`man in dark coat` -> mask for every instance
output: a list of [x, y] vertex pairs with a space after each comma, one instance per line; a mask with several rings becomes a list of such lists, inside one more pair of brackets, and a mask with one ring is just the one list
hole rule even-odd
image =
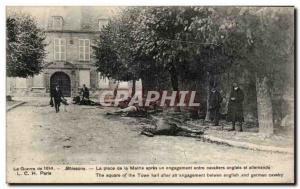
[[51, 94], [51, 100], [52, 102], [54, 98], [54, 106], [57, 114], [59, 111], [60, 103], [61, 103], [63, 98], [64, 98], [61, 90], [60, 89], [59, 85], [58, 84], [55, 88], [55, 89], [52, 90], [50, 94]]
[[212, 89], [210, 94], [209, 103], [210, 106], [209, 109], [211, 117], [211, 121], [212, 120], [214, 121], [214, 125], [217, 126], [219, 125], [219, 116], [220, 118], [219, 114], [220, 104], [222, 102], [222, 98], [219, 92], [220, 91], [217, 91], [215, 87], [213, 88]]
[[82, 95], [82, 101], [87, 100], [89, 100], [89, 90], [84, 83], [82, 90], [81, 89]]
[[239, 124], [239, 131], [242, 131], [242, 122], [244, 121], [243, 112], [243, 106], [244, 94], [242, 90], [239, 87], [237, 83], [233, 83], [233, 87], [230, 96], [228, 108], [228, 121], [232, 121], [232, 129], [230, 130], [235, 130], [235, 123], [238, 122]]

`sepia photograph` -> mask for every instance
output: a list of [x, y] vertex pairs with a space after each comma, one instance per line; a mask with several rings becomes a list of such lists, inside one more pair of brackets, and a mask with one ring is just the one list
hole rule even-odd
[[295, 72], [295, 7], [291, 6], [185, 6], [6, 6], [6, 47], [6, 183], [119, 183], [218, 184], [222, 183], [259, 184], [296, 184], [295, 155]]

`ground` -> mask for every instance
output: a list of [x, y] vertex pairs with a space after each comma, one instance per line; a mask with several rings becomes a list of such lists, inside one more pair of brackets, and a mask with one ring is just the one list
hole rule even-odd
[[266, 164], [286, 164], [286, 162], [293, 162], [293, 154], [275, 153], [249, 150], [204, 142], [196, 138], [173, 136], [161, 136], [149, 137], [139, 134], [142, 128], [135, 118], [117, 117], [109, 117], [104, 114], [112, 108], [100, 108], [88, 106], [69, 105], [65, 109], [62, 105], [60, 113], [55, 113], [54, 108], [49, 106], [49, 99], [45, 98], [43, 99], [31, 99], [26, 103], [7, 112], [7, 159], [9, 163], [18, 164], [23, 164], [28, 163], [33, 164]]

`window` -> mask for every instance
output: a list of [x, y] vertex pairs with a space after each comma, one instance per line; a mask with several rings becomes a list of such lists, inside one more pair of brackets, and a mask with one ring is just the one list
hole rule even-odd
[[61, 38], [55, 38], [54, 41], [54, 60], [59, 61], [65, 61], [66, 59], [66, 40]]
[[103, 27], [104, 26], [108, 24], [108, 19], [103, 19], [105, 18], [102, 19], [98, 19], [98, 23], [99, 31], [101, 31]]
[[53, 16], [52, 19], [52, 29], [55, 30], [62, 30], [63, 28], [63, 18], [60, 16]]
[[90, 59], [90, 40], [88, 39], [79, 39], [79, 60], [82, 61], [89, 61]]

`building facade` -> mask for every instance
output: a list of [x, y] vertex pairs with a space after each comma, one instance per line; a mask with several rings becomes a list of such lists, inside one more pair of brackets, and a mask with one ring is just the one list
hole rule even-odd
[[51, 88], [59, 84], [65, 97], [77, 96], [81, 88], [84, 83], [90, 90], [92, 96], [104, 90], [111, 90], [118, 84], [118, 89], [130, 90], [131, 82], [117, 82], [101, 76], [94, 65], [95, 61], [93, 54], [92, 46], [97, 40], [99, 33], [103, 26], [107, 24], [109, 17], [114, 15], [117, 11], [117, 8], [103, 7], [42, 7], [38, 10], [35, 8], [25, 10], [30, 12], [30, 14], [35, 13], [38, 21], [38, 25], [46, 31], [46, 57], [44, 61], [44, 68], [42, 73], [31, 78], [7, 78], [7, 92], [9, 95], [22, 96], [48, 96]]

